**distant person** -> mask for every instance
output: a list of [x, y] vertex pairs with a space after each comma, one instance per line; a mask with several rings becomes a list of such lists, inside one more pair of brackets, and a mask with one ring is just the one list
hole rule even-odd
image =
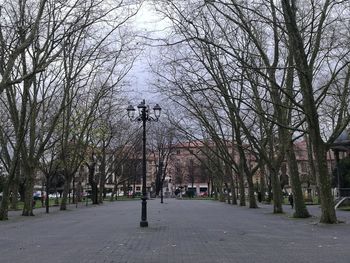
[[294, 201], [293, 194], [291, 193], [288, 198], [290, 204], [292, 209], [294, 208]]
[[258, 202], [260, 202], [261, 204], [262, 200], [262, 194], [259, 190], [257, 195], [258, 197]]

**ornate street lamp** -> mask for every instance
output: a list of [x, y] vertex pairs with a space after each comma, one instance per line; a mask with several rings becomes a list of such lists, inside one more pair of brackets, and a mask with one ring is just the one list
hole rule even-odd
[[148, 227], [147, 214], [147, 207], [146, 176], [146, 121], [158, 121], [161, 113], [161, 107], [157, 104], [153, 107], [154, 114], [153, 118], [150, 114], [149, 106], [145, 104], [145, 99], [137, 106], [139, 113], [135, 118], [135, 108], [130, 104], [127, 109], [128, 116], [131, 121], [137, 121], [142, 122], [143, 128], [143, 147], [142, 170], [142, 205], [141, 216], [140, 227]]

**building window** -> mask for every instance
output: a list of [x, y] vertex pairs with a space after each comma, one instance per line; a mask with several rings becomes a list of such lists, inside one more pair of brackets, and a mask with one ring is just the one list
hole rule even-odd
[[139, 187], [138, 185], [136, 188], [136, 191], [140, 191], [141, 189], [140, 185]]
[[178, 156], [180, 154], [180, 150], [177, 150], [176, 153]]

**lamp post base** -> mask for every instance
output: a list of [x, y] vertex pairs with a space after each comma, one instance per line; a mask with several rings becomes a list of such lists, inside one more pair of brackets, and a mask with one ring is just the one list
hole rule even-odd
[[140, 221], [140, 227], [148, 227], [148, 221]]
[[141, 216], [140, 227], [148, 227], [147, 214], [147, 200], [146, 202], [147, 198], [146, 193], [144, 193], [142, 199], [141, 197], [142, 201], [142, 207]]

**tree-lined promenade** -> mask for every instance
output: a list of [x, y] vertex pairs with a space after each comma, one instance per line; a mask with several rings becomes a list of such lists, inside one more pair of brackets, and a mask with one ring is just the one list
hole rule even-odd
[[[320, 218], [292, 219], [290, 207], [285, 206], [286, 215], [274, 215], [270, 205], [254, 210], [244, 207], [234, 207], [224, 203], [208, 200], [187, 200], [165, 199], [163, 204], [157, 199], [148, 201], [149, 228], [139, 228], [139, 202], [125, 201], [106, 203], [101, 206], [82, 206], [77, 209], [73, 207], [67, 212], [55, 211], [48, 215], [43, 212], [38, 212], [36, 217], [26, 218], [10, 213], [10, 221], [0, 223], [0, 245], [1, 262], [42, 262], [48, 260], [53, 263], [60, 262], [103, 262], [134, 263], [191, 262], [196, 261], [208, 263], [255, 262], [313, 262], [328, 263], [332, 262], [347, 263], [350, 255], [348, 245], [350, 241], [349, 214], [338, 213], [339, 219], [348, 222], [332, 226], [317, 223]], [[307, 207], [313, 215], [320, 216], [320, 210], [318, 206]]]
[[[302, 139], [308, 144], [309, 175], [317, 184], [322, 210], [321, 223], [336, 223], [337, 221], [331, 189], [331, 177], [327, 167], [326, 154], [333, 142], [349, 124], [349, 81], [350, 77], [349, 56], [349, 27], [344, 22], [349, 20], [349, 2], [321, 0], [307, 3], [294, 0], [268, 1], [193, 1], [162, 2], [157, 6], [158, 10], [175, 30], [168, 38], [160, 40], [164, 47], [158, 61], [162, 66], [155, 65], [153, 68], [158, 77], [154, 85], [181, 109], [177, 113], [174, 123], [189, 139], [205, 138], [215, 142], [216, 147], [208, 149], [211, 155], [220, 160], [216, 163], [225, 163], [216, 168], [229, 167], [226, 173], [235, 180], [225, 179], [230, 185], [237, 184], [241, 198], [245, 193], [245, 186], [248, 185], [248, 194], [249, 206], [254, 209], [257, 205], [254, 196], [254, 186], [252, 176], [258, 171], [268, 178], [273, 195], [274, 213], [283, 213], [280, 175], [283, 163], [287, 163], [296, 209], [294, 217], [304, 218], [309, 216], [304, 200], [295, 155], [294, 141]], [[232, 154], [227, 150], [227, 142], [235, 142], [238, 151]], [[247, 155], [253, 155], [257, 162], [252, 166], [247, 160]]]
[[[257, 174], [263, 179], [259, 185], [262, 199], [273, 204], [273, 213], [283, 213], [281, 183], [281, 175], [288, 174], [295, 203], [294, 218], [307, 218], [311, 215], [305, 204], [294, 144], [301, 140], [306, 141], [308, 156], [308, 177], [316, 186], [321, 208], [320, 222], [333, 224], [338, 222], [332, 193], [331, 175], [327, 166], [327, 153], [335, 140], [349, 125], [350, 68], [349, 59], [349, 1], [318, 0], [306, 3], [294, 0], [268, 1], [189, 0], [169, 1], [146, 0], [124, 1], [75, 0], [71, 1], [24, 0], [20, 1], [4, 1], [0, 6], [0, 182], [1, 193], [0, 220], [8, 220], [8, 208], [18, 209], [18, 198], [24, 202], [22, 216], [33, 216], [33, 191], [39, 176], [42, 189], [48, 193], [58, 188], [62, 190], [60, 209], [65, 211], [71, 190], [83, 193], [80, 178], [86, 176], [94, 205], [102, 202], [106, 182], [117, 177], [113, 196], [119, 184], [135, 178], [135, 174], [126, 175], [125, 167], [131, 163], [131, 155], [138, 156], [141, 137], [139, 126], [130, 124], [125, 117], [129, 91], [133, 89], [128, 78], [137, 58], [150, 53], [148, 83], [162, 97], [164, 116], [159, 125], [149, 130], [148, 151], [158, 156], [156, 189], [160, 190], [172, 144], [185, 141], [200, 142], [204, 147], [202, 162], [206, 175], [215, 186], [215, 191], [223, 196], [225, 189], [233, 194], [232, 204], [257, 208], [256, 191], [253, 176]], [[166, 24], [158, 32], [140, 31], [132, 21], [145, 5]], [[81, 199], [80, 194], [73, 194], [74, 198]]]

